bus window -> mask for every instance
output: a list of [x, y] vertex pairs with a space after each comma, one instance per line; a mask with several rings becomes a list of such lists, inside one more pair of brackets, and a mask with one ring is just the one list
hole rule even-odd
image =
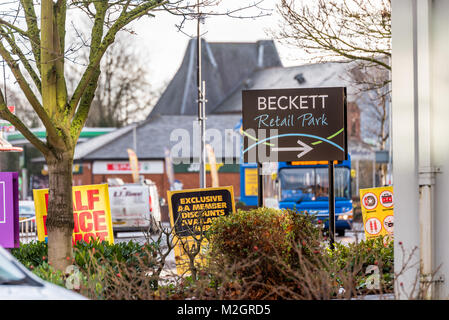
[[281, 191], [281, 201], [293, 201], [313, 200], [314, 194], [315, 172], [313, 168], [289, 168], [280, 170], [279, 174], [279, 178]]
[[[279, 179], [281, 191], [281, 201], [294, 201], [298, 202], [305, 201], [315, 201], [313, 200], [323, 201], [327, 199], [329, 190], [328, 169], [326, 168], [304, 168], [297, 167], [293, 168], [284, 168], [279, 171]], [[343, 167], [337, 167], [335, 170], [335, 199], [350, 199], [350, 172], [349, 168]]]

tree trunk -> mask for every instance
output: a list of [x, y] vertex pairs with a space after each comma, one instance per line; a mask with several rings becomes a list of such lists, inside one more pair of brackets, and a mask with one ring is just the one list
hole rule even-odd
[[73, 152], [66, 152], [56, 156], [50, 154], [47, 158], [47, 162], [49, 173], [49, 193], [48, 214], [46, 224], [48, 232], [48, 255], [49, 261], [57, 270], [65, 271], [66, 267], [71, 264], [72, 252], [72, 235], [74, 226], [72, 196], [72, 178]]

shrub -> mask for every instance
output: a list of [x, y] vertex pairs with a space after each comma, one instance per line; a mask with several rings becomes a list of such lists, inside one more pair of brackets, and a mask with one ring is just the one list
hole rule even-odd
[[[334, 251], [328, 248], [326, 240], [322, 235], [322, 226], [315, 223], [315, 217], [289, 210], [279, 210], [260, 208], [255, 210], [239, 212], [216, 220], [208, 231], [208, 237], [210, 242], [209, 273], [216, 266], [215, 270], [224, 269], [233, 270], [226, 280], [215, 271], [215, 275], [211, 277], [212, 281], [220, 284], [214, 288], [228, 288], [228, 298], [236, 297], [246, 299], [263, 299], [272, 298], [295, 299], [313, 299], [348, 298], [358, 294], [371, 292], [366, 285], [370, 275], [365, 274], [366, 268], [370, 265], [378, 266], [381, 279], [381, 287], [377, 292], [391, 290], [393, 281], [393, 246], [392, 242], [384, 246], [382, 238], [346, 245], [336, 243]], [[242, 298], [243, 288], [245, 292]]]
[[[354, 273], [355, 279], [355, 285], [359, 293], [368, 293], [367, 282], [369, 275], [365, 273], [369, 266], [377, 266], [380, 278], [380, 288], [376, 291], [381, 292], [392, 292], [394, 279], [394, 242], [382, 237], [367, 240], [356, 243], [344, 244], [336, 243], [334, 251], [329, 250], [327, 254], [339, 270], [346, 269], [346, 271]], [[355, 269], [357, 265], [359, 270]]]
[[[270, 293], [267, 288], [271, 288], [281, 283], [290, 287], [294, 286], [291, 276], [285, 273], [286, 269], [293, 268], [301, 263], [298, 259], [298, 249], [303, 258], [307, 259], [313, 256], [319, 257], [324, 249], [322, 245], [321, 228], [317, 227], [313, 216], [302, 214], [289, 210], [282, 211], [268, 208], [260, 208], [248, 211], [239, 211], [231, 215], [215, 220], [208, 232], [208, 236], [210, 244], [210, 261], [230, 265], [242, 265], [236, 271], [237, 278], [258, 283], [247, 298], [254, 299], [260, 299]], [[320, 263], [319, 259], [313, 263]]]
[[118, 264], [123, 263], [130, 267], [140, 268], [139, 259], [143, 260], [149, 264], [152, 263], [152, 259], [156, 252], [156, 244], [140, 244], [134, 241], [124, 242], [114, 244], [104, 241], [103, 242], [97, 241], [85, 242], [80, 240], [74, 247], [74, 252], [75, 264], [83, 270], [94, 267], [92, 260], [94, 259], [99, 265], [108, 263], [114, 271], [118, 271]]
[[[260, 208], [248, 211], [240, 211], [215, 220], [207, 232], [208, 244], [207, 263], [199, 268], [196, 277], [183, 277], [175, 275], [161, 276], [161, 271], [165, 263], [159, 242], [143, 245], [132, 241], [112, 245], [106, 242], [79, 242], [74, 248], [74, 264], [81, 270], [81, 293], [90, 298], [99, 299], [313, 299], [350, 298], [360, 294], [390, 292], [393, 288], [393, 242], [386, 243], [380, 238], [346, 245], [335, 243], [335, 250], [330, 250], [322, 233], [322, 225], [317, 224], [315, 217], [289, 210]], [[53, 269], [47, 262], [47, 246], [45, 242], [29, 243], [12, 250], [13, 255], [40, 277], [53, 283], [64, 286], [69, 276]], [[369, 274], [364, 274], [370, 265], [378, 266], [380, 276], [380, 288], [375, 290], [369, 289]]]
[[18, 261], [24, 265], [29, 268], [31, 266], [35, 268], [41, 265], [47, 261], [48, 251], [47, 243], [45, 242], [34, 241], [26, 244], [21, 243], [19, 248], [15, 248], [11, 249], [11, 253]]
[[[140, 244], [134, 241], [124, 242], [114, 244], [104, 241], [93, 241], [89, 242], [79, 241], [74, 247], [74, 263], [81, 269], [86, 270], [90, 264], [91, 257], [93, 257], [99, 260], [99, 263], [106, 261], [113, 263], [123, 262], [130, 266], [138, 266], [137, 262], [138, 258], [147, 260], [149, 262], [156, 251], [156, 244]], [[48, 247], [46, 242], [32, 242], [25, 244], [21, 244], [19, 248], [15, 248], [11, 250], [12, 255], [27, 267], [31, 267], [36, 268], [48, 262]]]
[[38, 276], [42, 279], [46, 281], [60, 286], [65, 287], [65, 285], [66, 275], [61, 271], [55, 269], [50, 265], [46, 262], [45, 262], [34, 268], [30, 268], [34, 274]]

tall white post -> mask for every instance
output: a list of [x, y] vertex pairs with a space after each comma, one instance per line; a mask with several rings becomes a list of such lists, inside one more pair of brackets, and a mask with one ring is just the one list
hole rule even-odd
[[416, 41], [416, 60], [418, 108], [418, 124], [419, 164], [419, 193], [420, 191], [419, 206], [420, 242], [421, 280], [422, 289], [426, 291], [422, 293], [424, 298], [429, 299], [433, 298], [432, 272], [434, 271], [433, 256], [434, 247], [433, 240], [433, 190], [435, 186], [435, 168], [433, 168], [431, 158], [431, 123], [430, 94], [430, 39], [429, 20], [430, 16], [429, 5], [429, 1], [425, 0], [416, 2], [416, 19], [415, 23]]
[[[448, 279], [449, 271], [449, 252], [447, 248], [449, 241], [449, 222], [448, 205], [449, 183], [449, 169], [446, 164], [449, 163], [449, 107], [449, 69], [445, 67], [449, 53], [449, 42], [447, 42], [449, 1], [443, 0], [405, 0], [392, 2], [393, 61], [392, 84], [394, 159], [393, 163], [395, 202], [395, 272], [401, 271], [404, 266], [400, 245], [401, 241], [408, 252], [416, 248], [417, 259], [413, 258], [408, 264], [412, 267], [398, 277], [395, 293], [402, 298], [407, 297], [401, 294], [414, 288], [427, 289], [420, 292], [423, 298], [432, 299], [447, 299], [449, 295]], [[419, 291], [414, 290], [415, 297]]]
[[[392, 1], [392, 46], [393, 50], [392, 57], [392, 121], [393, 125], [392, 140], [394, 148], [393, 159], [395, 218], [394, 266], [397, 276], [395, 280], [395, 296], [399, 299], [405, 299], [418, 294], [414, 285], [417, 278], [419, 279], [419, 220], [418, 209], [419, 205], [418, 170], [417, 109], [416, 78], [416, 42], [414, 30], [416, 13], [416, 0]], [[406, 266], [407, 259], [413, 252], [412, 258]]]

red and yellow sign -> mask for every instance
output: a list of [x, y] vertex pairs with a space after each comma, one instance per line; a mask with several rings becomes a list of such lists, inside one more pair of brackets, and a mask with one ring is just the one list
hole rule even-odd
[[386, 187], [372, 188], [360, 190], [360, 195], [362, 212], [365, 234], [366, 239], [374, 238], [380, 236], [393, 236], [394, 218], [393, 212], [394, 206], [393, 186], [388, 186]]
[[[114, 243], [108, 188], [107, 184], [95, 185], [75, 186], [72, 188], [73, 192], [73, 203], [74, 229], [72, 237], [72, 243], [83, 240], [88, 242], [92, 239], [97, 239], [107, 241], [112, 244]], [[36, 212], [36, 222], [38, 238], [39, 241], [47, 241], [47, 233], [46, 222], [48, 210], [48, 189], [34, 189], [33, 193]]]

